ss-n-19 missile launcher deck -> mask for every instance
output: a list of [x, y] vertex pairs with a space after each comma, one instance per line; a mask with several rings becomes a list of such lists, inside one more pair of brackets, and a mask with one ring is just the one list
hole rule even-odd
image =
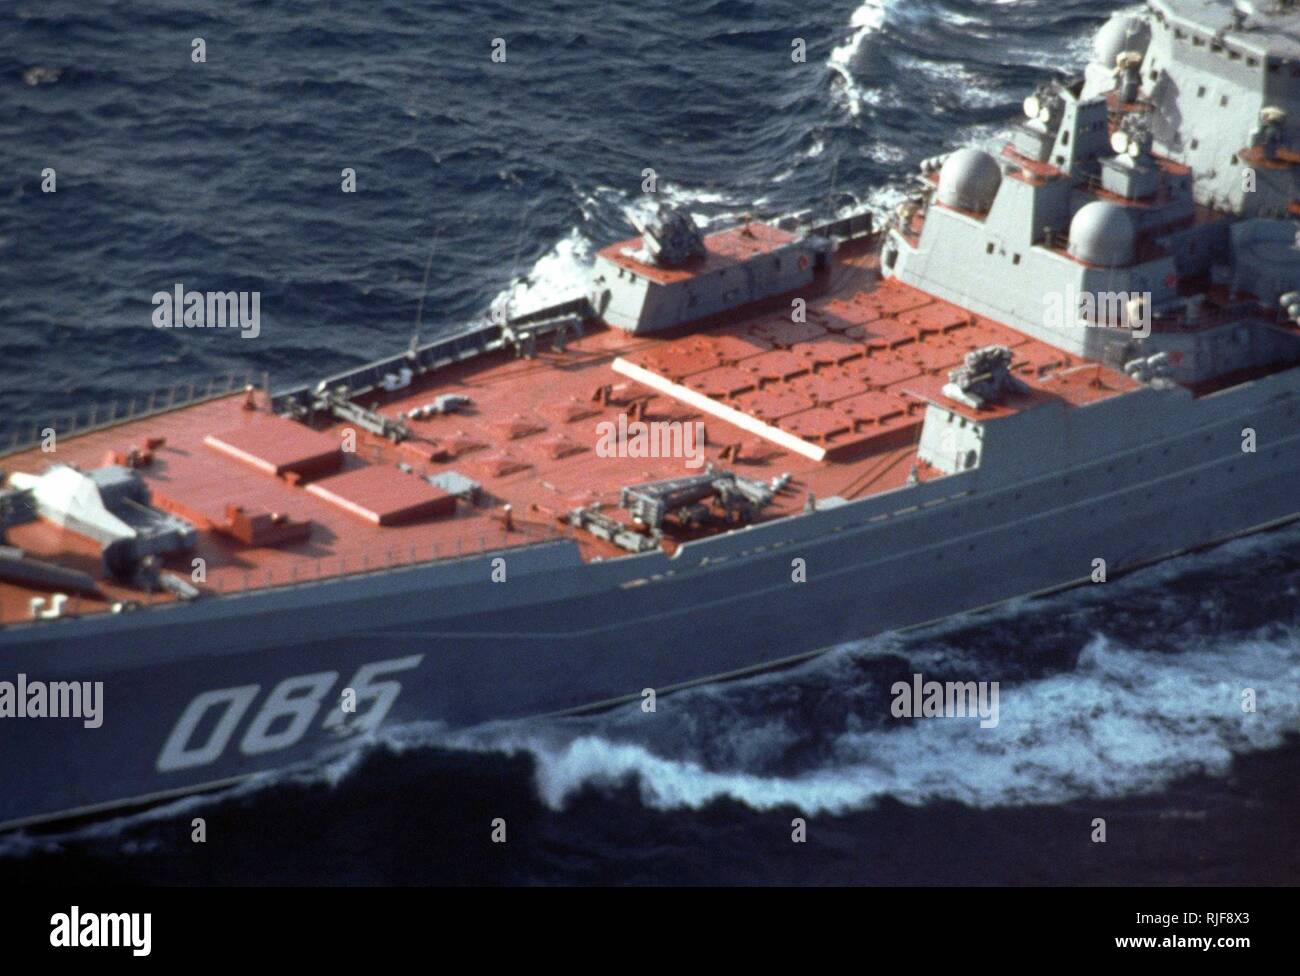
[[[172, 390], [127, 415], [97, 408], [78, 424], [38, 425], [0, 460], [0, 669], [31, 681], [104, 680], [112, 719], [93, 731], [75, 723], [12, 723], [0, 772], [0, 826], [189, 791], [334, 751], [387, 723], [428, 720], [454, 727], [596, 706], [781, 663], [842, 641], [1093, 578], [1098, 559], [1116, 572], [1300, 515], [1300, 125], [1300, 17], [1290, 3], [1151, 0], [1143, 14], [1118, 14], [1101, 30], [1084, 76], [1041, 83], [1005, 139], [923, 160], [904, 203], [882, 222], [866, 211], [819, 220], [800, 214], [704, 233], [687, 214], [664, 206], [595, 257], [586, 293], [546, 309], [477, 321], [389, 356], [300, 386]], [[343, 686], [356, 689], [363, 707], [351, 718], [322, 707]]]

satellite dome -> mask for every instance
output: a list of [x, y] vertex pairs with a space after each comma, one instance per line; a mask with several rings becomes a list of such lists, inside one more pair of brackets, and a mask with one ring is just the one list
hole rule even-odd
[[1114, 68], [1118, 54], [1127, 51], [1135, 51], [1144, 54], [1150, 41], [1150, 26], [1143, 18], [1130, 14], [1113, 14], [1099, 30], [1094, 39], [1095, 62], [1108, 68]]
[[952, 153], [943, 164], [938, 185], [938, 201], [943, 205], [980, 213], [989, 211], [1002, 179], [1000, 167], [989, 153], [973, 148], [965, 148]]
[[1068, 253], [1079, 260], [1102, 267], [1118, 267], [1133, 263], [1136, 233], [1134, 225], [1125, 208], [1118, 204], [1101, 201], [1087, 203], [1075, 215], [1070, 224]]

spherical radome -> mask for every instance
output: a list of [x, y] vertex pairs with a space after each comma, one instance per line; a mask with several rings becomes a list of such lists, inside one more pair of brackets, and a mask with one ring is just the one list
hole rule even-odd
[[1068, 251], [1076, 259], [1104, 267], [1118, 267], [1132, 263], [1135, 249], [1136, 229], [1125, 208], [1118, 204], [1102, 201], [1095, 201], [1087, 204], [1075, 214], [1070, 226]]
[[989, 153], [973, 148], [965, 148], [955, 152], [945, 160], [940, 175], [937, 197], [939, 202], [943, 205], [981, 213], [988, 211], [999, 188], [1002, 176], [1000, 167]]
[[1094, 54], [1096, 63], [1111, 68], [1115, 66], [1117, 55], [1125, 51], [1136, 51], [1144, 54], [1150, 41], [1150, 26], [1143, 18], [1130, 14], [1115, 14], [1099, 30], [1094, 39]]

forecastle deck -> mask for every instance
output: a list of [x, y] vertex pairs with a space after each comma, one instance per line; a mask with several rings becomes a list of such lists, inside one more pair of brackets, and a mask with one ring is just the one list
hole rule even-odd
[[[842, 255], [799, 323], [786, 310], [747, 315], [704, 332], [649, 339], [597, 327], [557, 352], [540, 345], [532, 360], [497, 351], [424, 375], [402, 390], [367, 398], [363, 404], [394, 420], [444, 393], [462, 394], [473, 404], [461, 412], [404, 421], [414, 435], [399, 445], [337, 420], [319, 424], [317, 431], [269, 413], [266, 396], [235, 394], [59, 440], [53, 454], [31, 449], [6, 457], [4, 469], [38, 474], [54, 462], [90, 469], [152, 443], [150, 462], [138, 468], [157, 506], [187, 518], [200, 529], [195, 552], [167, 557], [166, 568], [188, 580], [197, 557], [205, 570], [195, 585], [205, 596], [284, 585], [573, 536], [586, 559], [620, 557], [624, 550], [564, 523], [569, 510], [593, 504], [631, 526], [618, 501], [624, 485], [701, 473], [701, 461], [765, 483], [787, 473], [791, 480], [759, 518], [766, 521], [796, 514], [814, 500], [858, 498], [943, 474], [916, 460], [926, 402], [946, 402], [939, 387], [968, 351], [997, 343], [1014, 349], [1014, 373], [1032, 388], [1025, 402], [1089, 403], [1133, 388], [1130, 380], [894, 281], [880, 282], [869, 254]], [[87, 571], [99, 579], [99, 596], [74, 595], [64, 613], [102, 613], [121, 600], [147, 604], [175, 599], [108, 580], [100, 568], [97, 544], [40, 519], [10, 529], [8, 543], [39, 559]], [[607, 451], [609, 433], [638, 423], [704, 425], [703, 452], [695, 457], [654, 457], [628, 443], [623, 451]], [[30, 620], [32, 599], [49, 591], [0, 581], [0, 623]], [[478, 502], [454, 501], [420, 476], [454, 471], [482, 484]], [[350, 446], [341, 456], [342, 471], [299, 465], [335, 443]], [[688, 534], [664, 538], [670, 552]], [[294, 435], [277, 438], [277, 424]]]

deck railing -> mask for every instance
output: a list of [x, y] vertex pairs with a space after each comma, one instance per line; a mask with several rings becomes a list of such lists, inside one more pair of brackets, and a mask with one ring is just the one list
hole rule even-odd
[[372, 574], [402, 568], [479, 556], [492, 551], [508, 551], [567, 538], [559, 527], [543, 523], [516, 523], [508, 532], [504, 526], [469, 537], [459, 536], [452, 542], [380, 546], [368, 551], [306, 560], [295, 560], [278, 568], [241, 571], [222, 567], [209, 568], [207, 582], [194, 584], [215, 595], [227, 595], [307, 584], [323, 580]]
[[[381, 388], [386, 376], [408, 368], [418, 375], [431, 373], [458, 362], [477, 357], [506, 347], [510, 338], [501, 323], [488, 318], [478, 320], [403, 352], [278, 392], [274, 397], [272, 407], [278, 412], [296, 407], [302, 410], [309, 409], [317, 397], [317, 391], [346, 388], [349, 399], [358, 400]], [[552, 328], [590, 319], [592, 309], [584, 296], [508, 319], [507, 326], [518, 333], [531, 332], [538, 337], [545, 335]]]
[[[165, 570], [197, 587], [205, 599], [287, 588], [442, 562], [478, 557], [499, 550], [508, 560], [510, 552], [569, 538], [557, 525], [516, 521], [509, 532], [503, 527], [468, 537], [459, 537], [453, 542], [380, 547], [365, 552], [293, 561], [281, 567], [242, 571], [233, 567], [206, 566], [206, 579], [198, 581], [181, 569]], [[142, 608], [159, 608], [184, 604], [162, 588], [153, 591], [137, 590], [109, 602], [133, 603]], [[10, 625], [45, 624], [83, 615], [88, 601], [79, 595], [70, 595], [61, 618], [44, 618], [16, 621]], [[93, 602], [93, 615], [103, 614], [103, 601]]]
[[[88, 409], [78, 408], [71, 413], [40, 420], [31, 419], [0, 422], [0, 458], [41, 445], [45, 429], [52, 429], [59, 438], [96, 431], [194, 404], [226, 396], [253, 383], [257, 374], [250, 371], [245, 373], [229, 373], [223, 378], [214, 377], [205, 382], [181, 383], [145, 394], [136, 394], [124, 400], [119, 399], [104, 403], [92, 403]], [[266, 376], [262, 374], [262, 386], [266, 386]]]

